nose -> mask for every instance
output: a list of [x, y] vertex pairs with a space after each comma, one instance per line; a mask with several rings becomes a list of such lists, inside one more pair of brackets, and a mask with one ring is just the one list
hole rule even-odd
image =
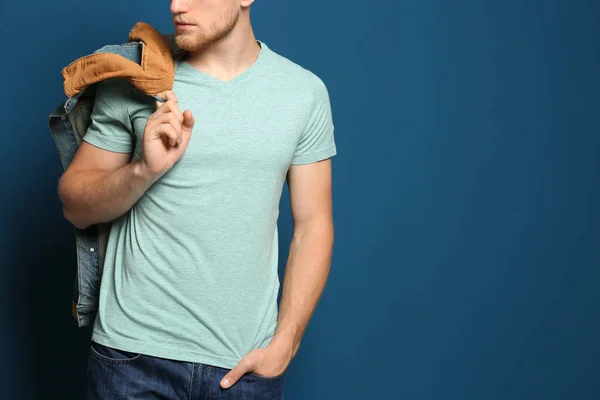
[[183, 0], [171, 0], [170, 9], [171, 13], [175, 15], [189, 11], [189, 6], [187, 1]]

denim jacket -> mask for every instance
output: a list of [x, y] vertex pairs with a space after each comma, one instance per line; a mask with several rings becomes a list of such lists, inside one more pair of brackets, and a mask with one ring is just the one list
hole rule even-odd
[[[110, 232], [111, 223], [107, 222], [89, 226], [84, 229], [75, 228], [76, 250], [76, 267], [73, 294], [72, 312], [80, 328], [93, 324], [98, 308], [99, 293], [108, 236]], [[90, 117], [94, 104], [95, 85], [89, 85], [57, 106], [49, 115], [49, 125], [63, 168], [66, 170], [72, 160], [91, 121]], [[96, 50], [93, 54], [104, 52], [113, 53], [139, 64], [141, 63], [144, 43], [140, 41], [134, 41], [117, 45], [108, 45]], [[163, 36], [169, 44], [174, 57], [182, 52], [176, 47], [173, 34]], [[157, 96], [153, 96], [156, 100], [165, 101]]]

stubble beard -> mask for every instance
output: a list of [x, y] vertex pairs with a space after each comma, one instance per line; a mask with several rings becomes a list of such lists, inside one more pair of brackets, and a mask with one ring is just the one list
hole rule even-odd
[[175, 35], [175, 39], [176, 43], [179, 48], [188, 52], [194, 52], [202, 49], [213, 43], [217, 42], [231, 32], [235, 26], [239, 18], [239, 13], [237, 9], [231, 8], [217, 21], [214, 22], [208, 30], [204, 30], [200, 27], [198, 27], [193, 31]]

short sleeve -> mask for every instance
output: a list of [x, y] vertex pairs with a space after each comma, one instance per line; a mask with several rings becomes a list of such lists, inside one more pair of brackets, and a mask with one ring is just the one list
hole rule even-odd
[[131, 153], [134, 149], [135, 139], [129, 116], [128, 107], [130, 88], [129, 82], [121, 79], [114, 78], [102, 81], [96, 84], [96, 89], [94, 106], [90, 116], [91, 120], [90, 125], [82, 139], [87, 142], [93, 145], [106, 150], [116, 152]]
[[326, 87], [322, 80], [315, 75], [314, 76], [312, 108], [309, 119], [298, 143], [292, 160], [292, 164], [309, 164], [329, 158], [337, 154], [334, 136], [334, 128], [329, 95]]

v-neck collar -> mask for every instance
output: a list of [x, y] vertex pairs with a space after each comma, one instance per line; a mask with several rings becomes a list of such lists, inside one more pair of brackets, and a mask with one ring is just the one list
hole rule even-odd
[[245, 70], [231, 79], [227, 81], [222, 80], [214, 76], [201, 71], [184, 60], [184, 54], [181, 55], [178, 63], [178, 67], [188, 71], [196, 77], [202, 80], [206, 84], [213, 86], [227, 89], [245, 80], [258, 70], [264, 62], [266, 52], [268, 51], [268, 46], [263, 42], [257, 39], [257, 42], [261, 48], [257, 58], [252, 65], [251, 65]]

